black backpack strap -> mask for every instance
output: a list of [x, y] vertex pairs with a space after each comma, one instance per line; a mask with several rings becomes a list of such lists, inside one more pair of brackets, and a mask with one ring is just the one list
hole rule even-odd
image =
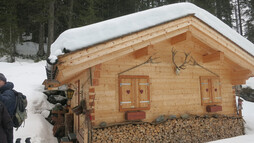
[[18, 102], [17, 104], [18, 95], [17, 97], [18, 92], [17, 91], [13, 89], [13, 91], [15, 95], [15, 106], [14, 115], [12, 116], [14, 116], [16, 112]]

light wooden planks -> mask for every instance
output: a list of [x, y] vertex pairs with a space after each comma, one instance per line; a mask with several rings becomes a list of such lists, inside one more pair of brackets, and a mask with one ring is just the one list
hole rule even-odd
[[203, 56], [203, 63], [207, 63], [211, 62], [218, 61], [222, 62], [224, 59], [224, 54], [223, 53], [218, 51], [219, 52], [217, 52]]
[[[232, 60], [240, 65], [248, 65], [245, 67], [249, 67], [252, 68], [252, 72], [254, 72], [253, 68], [254, 58], [246, 52], [240, 48], [235, 44], [232, 42], [231, 42], [226, 38], [220, 34], [216, 31], [210, 28], [205, 24], [199, 20], [195, 18], [192, 18], [192, 23], [190, 27], [190, 30], [195, 37], [201, 41], [207, 44], [214, 49], [219, 50], [220, 50]], [[202, 32], [197, 32], [201, 30], [198, 30], [196, 29], [202, 29]]]
[[[174, 75], [173, 72], [171, 57], [171, 50], [172, 46], [167, 40], [160, 43], [154, 44], [153, 50], [158, 53], [158, 56], [162, 59], [163, 63], [156, 65], [148, 64], [128, 72], [127, 75], [149, 75], [150, 79], [151, 109], [146, 112], [147, 119], [144, 121], [152, 121], [160, 115], [167, 115], [174, 114], [178, 115], [186, 113], [197, 114], [206, 114], [205, 107], [201, 106], [201, 101], [199, 77], [202, 76], [212, 76], [208, 72], [198, 67], [189, 66], [178, 76]], [[108, 123], [123, 122], [124, 120], [124, 113], [119, 113], [118, 90], [118, 78], [117, 73], [143, 62], [146, 58], [141, 57], [137, 59], [131, 54], [127, 53], [122, 56], [102, 62], [99, 80], [100, 84], [99, 86], [94, 87], [96, 92], [95, 103], [95, 124], [98, 124], [103, 121]], [[231, 78], [232, 77], [231, 72], [232, 70], [237, 72], [233, 67], [224, 67], [231, 63], [225, 62], [219, 64], [216, 62], [210, 62], [208, 63], [204, 63], [204, 66], [213, 71], [217, 72], [221, 77], [221, 90], [223, 111], [219, 114], [235, 114], [234, 102], [234, 98], [232, 89]], [[176, 43], [174, 46], [180, 51], [192, 52], [192, 54], [199, 63], [202, 63], [202, 55], [204, 48], [201, 46], [196, 46], [198, 42], [192, 42], [196, 44], [188, 44], [192, 46], [186, 46], [183, 44]], [[247, 71], [238, 71], [238, 75], [249, 73]], [[215, 53], [212, 49], [209, 54]], [[185, 43], [191, 43], [190, 41]], [[201, 48], [195, 50], [195, 48]]]
[[[83, 62], [79, 61], [76, 61], [81, 64], [72, 65], [71, 62], [69, 66], [67, 66], [68, 64], [64, 66], [65, 65], [60, 66], [59, 64], [58, 68], [62, 71], [62, 77], [57, 77], [57, 80], [60, 82], [64, 82], [72, 77], [75, 73], [78, 74], [84, 70], [95, 65], [117, 58], [135, 51], [140, 49], [151, 44], [150, 43], [149, 41], [144, 42], [143, 40], [142, 44], [137, 44], [129, 47], [125, 47], [124, 49], [110, 53], [102, 53], [107, 55], [102, 56], [102, 55], [89, 56], [88, 58], [82, 59]], [[179, 34], [180, 33], [186, 32], [188, 28], [186, 27], [185, 27], [181, 30], [177, 30], [176, 33], [172, 32], [167, 34], [163, 36], [165, 38], [159, 40], [164, 40], [171, 36], [174, 36]]]
[[166, 29], [168, 29], [165, 31], [169, 32], [173, 29], [177, 29], [178, 26], [185, 23], [186, 24], [187, 22], [189, 26], [189, 23], [191, 16], [187, 16], [187, 17], [179, 19], [177, 19], [168, 23], [167, 23], [145, 30], [132, 34], [122, 37], [109, 41], [108, 42], [93, 46], [95, 47], [93, 48], [89, 48], [67, 54], [64, 55], [59, 57], [60, 60], [61, 58], [64, 62], [65, 61], [68, 59], [75, 59], [81, 57], [79, 56], [84, 56], [88, 54], [92, 53], [106, 49], [115, 45], [118, 45], [128, 41], [130, 41], [137, 38], [137, 37], [141, 37], [158, 31], [162, 31]]
[[187, 38], [187, 33], [182, 33], [184, 34], [181, 34], [170, 39], [171, 45], [173, 45], [180, 42], [185, 41]]
[[[144, 56], [148, 55], [148, 49], [150, 45], [146, 47], [136, 51], [134, 53], [135, 58], [137, 59]], [[152, 45], [151, 44], [151, 46], [152, 46]]]

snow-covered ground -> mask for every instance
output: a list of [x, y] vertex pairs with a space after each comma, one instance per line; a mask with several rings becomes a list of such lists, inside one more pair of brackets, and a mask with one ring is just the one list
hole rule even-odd
[[[6, 75], [8, 81], [14, 82], [15, 89], [22, 92], [27, 96], [28, 100], [28, 119], [26, 119], [25, 126], [18, 129], [14, 134], [15, 138], [22, 138], [22, 143], [23, 143], [26, 137], [31, 137], [32, 143], [57, 143], [57, 139], [53, 135], [52, 130], [53, 126], [48, 123], [44, 118], [42, 114], [43, 111], [51, 109], [54, 106], [48, 102], [47, 103], [46, 97], [42, 92], [44, 88], [42, 84], [43, 80], [46, 78], [45, 67], [46, 62], [44, 61], [36, 63], [32, 61], [19, 59], [15, 63], [11, 63], [1, 62], [5, 58], [0, 58], [0, 72]], [[246, 135], [236, 137], [212, 142], [213, 143], [237, 143], [241, 142], [248, 143], [254, 143], [254, 113], [253, 115], [254, 107], [254, 103], [244, 101], [243, 108], [244, 108], [243, 113], [244, 118], [246, 122], [245, 126], [246, 128]], [[247, 81], [248, 86], [254, 87], [254, 78]]]
[[[21, 55], [26, 55], [35, 56], [37, 54], [39, 45], [38, 43], [30, 42], [25, 42], [21, 44], [17, 44], [16, 47], [16, 52]], [[46, 54], [47, 47], [46, 43], [45, 45], [44, 43], [44, 50]]]
[[36, 63], [33, 63], [33, 61], [23, 60], [19, 59], [17, 62], [13, 63], [0, 62], [0, 73], [2, 73], [6, 76], [8, 81], [14, 82], [14, 87], [17, 91], [21, 91], [23, 94], [27, 96], [28, 102], [28, 117], [25, 121], [25, 126], [18, 129], [14, 134], [14, 138], [21, 138], [23, 143], [27, 137], [31, 137], [31, 143], [57, 143], [57, 139], [53, 135], [52, 130], [53, 126], [47, 122], [41, 114], [42, 111], [51, 109], [54, 106], [48, 102], [47, 103], [46, 97], [43, 93], [43, 88], [42, 82], [46, 79], [45, 66], [46, 62], [44, 61]]

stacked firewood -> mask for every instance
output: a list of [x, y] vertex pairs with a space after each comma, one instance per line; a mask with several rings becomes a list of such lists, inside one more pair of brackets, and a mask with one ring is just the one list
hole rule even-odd
[[134, 142], [178, 142], [184, 143], [199, 142], [205, 142], [210, 141], [242, 135], [244, 134], [244, 128], [243, 119], [238, 117], [214, 116], [205, 116], [201, 117], [195, 116], [191, 116], [186, 119], [181, 118], [173, 119], [168, 119], [163, 122], [157, 123], [159, 124], [153, 123], [129, 124], [125, 125], [109, 126], [111, 127], [93, 129], [93, 138], [92, 142], [98, 143], [103, 142], [124, 142], [122, 143], [129, 142], [127, 143]]

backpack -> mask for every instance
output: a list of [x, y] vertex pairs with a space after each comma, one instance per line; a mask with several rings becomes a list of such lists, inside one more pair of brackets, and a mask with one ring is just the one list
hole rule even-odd
[[27, 105], [27, 101], [26, 96], [21, 93], [22, 92], [18, 92], [14, 90], [13, 91], [16, 97], [16, 101], [14, 114], [12, 118], [13, 123], [14, 127], [18, 129], [25, 120], [27, 117], [27, 111], [26, 109]]

